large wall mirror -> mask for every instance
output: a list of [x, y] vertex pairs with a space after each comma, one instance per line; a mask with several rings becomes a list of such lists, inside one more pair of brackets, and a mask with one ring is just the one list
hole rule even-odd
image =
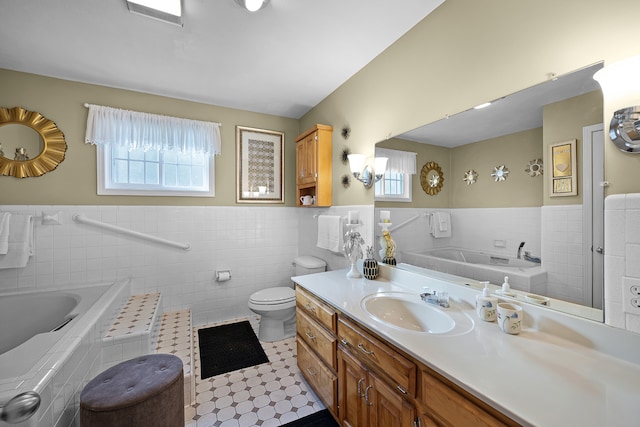
[[[419, 174], [412, 177], [412, 197], [410, 202], [375, 201], [376, 215], [380, 209], [390, 210], [393, 223], [403, 226], [390, 230], [397, 245], [399, 262], [481, 280], [488, 280], [500, 286], [507, 275], [512, 287], [525, 293], [543, 295], [551, 298], [548, 307], [603, 321], [603, 257], [600, 249], [603, 244], [603, 162], [602, 94], [592, 75], [603, 66], [599, 63], [562, 76], [554, 76], [545, 82], [499, 99], [486, 108], [469, 110], [407, 132], [380, 143], [377, 147], [417, 152], [417, 166], [436, 160], [447, 178], [442, 190], [437, 195], [427, 195], [421, 190]], [[548, 190], [551, 177], [549, 146], [567, 140], [577, 140], [578, 195], [555, 197]], [[450, 212], [452, 232], [451, 237], [435, 238], [429, 222], [437, 210]], [[495, 180], [490, 174], [501, 165], [511, 172], [506, 180]], [[533, 163], [541, 173], [530, 174]], [[466, 179], [471, 171], [478, 175], [472, 180]], [[480, 254], [479, 261], [470, 260]]]
[[29, 111], [20, 107], [15, 107], [10, 109], [0, 107], [0, 175], [11, 176], [19, 178], [34, 177], [40, 176], [55, 169], [64, 159], [67, 146], [64, 135], [54, 122], [37, 112]]

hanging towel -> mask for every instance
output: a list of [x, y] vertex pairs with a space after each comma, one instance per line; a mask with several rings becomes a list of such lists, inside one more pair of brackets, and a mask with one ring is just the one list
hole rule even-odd
[[5, 212], [1, 212], [0, 215], [0, 255], [6, 255], [8, 250], [9, 232], [9, 224], [11, 213]]
[[320, 248], [327, 249], [334, 252], [341, 252], [343, 243], [342, 234], [342, 220], [340, 216], [334, 215], [318, 215], [318, 233], [317, 246]]
[[431, 217], [430, 226], [430, 231], [432, 235], [436, 238], [451, 237], [451, 220], [449, 212], [434, 212]]
[[0, 269], [15, 268], [20, 268], [25, 267], [30, 257], [33, 253], [33, 219], [31, 215], [11, 215], [9, 225], [8, 250], [6, 254], [0, 256]]

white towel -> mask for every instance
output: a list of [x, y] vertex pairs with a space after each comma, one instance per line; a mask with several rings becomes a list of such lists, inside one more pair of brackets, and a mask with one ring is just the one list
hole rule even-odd
[[436, 238], [451, 237], [451, 220], [449, 212], [442, 212], [433, 212], [430, 223], [430, 231], [432, 235]]
[[9, 221], [10, 221], [11, 213], [7, 212], [2, 212], [0, 215], [0, 255], [7, 254], [8, 249], [9, 233], [10, 226]]
[[334, 252], [341, 252], [343, 240], [342, 237], [342, 220], [340, 216], [328, 215], [318, 215], [318, 233], [317, 246], [320, 248], [327, 249]]
[[25, 267], [30, 257], [33, 253], [33, 219], [31, 215], [11, 215], [9, 225], [8, 250], [6, 254], [0, 256], [0, 269], [15, 268], [20, 268]]

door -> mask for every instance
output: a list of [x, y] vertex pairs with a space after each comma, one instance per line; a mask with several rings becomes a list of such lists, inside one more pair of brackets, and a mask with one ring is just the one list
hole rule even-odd
[[584, 251], [584, 282], [587, 287], [585, 304], [599, 309], [603, 309], [604, 275], [604, 190], [607, 184], [604, 180], [604, 133], [602, 124], [583, 127], [583, 213]]
[[373, 373], [369, 371], [369, 381], [370, 385], [365, 390], [366, 399], [371, 411], [371, 426], [382, 427], [413, 427], [416, 416], [416, 411], [414, 406], [408, 402], [396, 391], [390, 387]]

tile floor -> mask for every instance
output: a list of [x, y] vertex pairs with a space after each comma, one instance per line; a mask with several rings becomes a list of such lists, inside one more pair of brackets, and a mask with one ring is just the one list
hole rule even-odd
[[[297, 367], [295, 337], [272, 343], [261, 342], [270, 362], [201, 380], [199, 352], [197, 329], [216, 325], [204, 325], [193, 328], [194, 362], [196, 385], [196, 404], [185, 410], [186, 427], [218, 427], [279, 426], [323, 409], [324, 406], [304, 380]], [[250, 321], [257, 333], [257, 319], [250, 318]]]

